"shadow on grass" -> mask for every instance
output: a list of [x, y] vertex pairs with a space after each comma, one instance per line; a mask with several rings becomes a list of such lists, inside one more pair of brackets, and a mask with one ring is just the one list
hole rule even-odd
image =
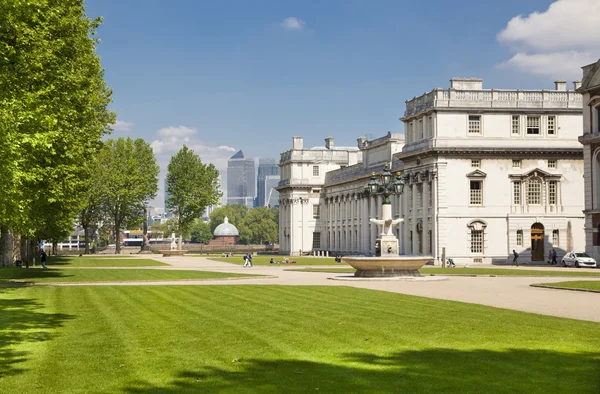
[[[20, 298], [18, 299], [0, 299], [0, 378], [24, 372], [26, 371], [18, 365], [27, 360], [28, 352], [14, 350], [13, 347], [23, 344], [51, 340], [57, 335], [51, 331], [62, 326], [64, 322], [75, 317], [67, 314], [40, 312], [44, 305], [34, 300]], [[1, 289], [0, 294], [7, 294], [18, 289]]]
[[63, 270], [57, 269], [27, 268], [7, 268], [5, 269], [0, 269], [0, 284], [27, 284], [36, 282], [35, 279], [52, 278], [66, 278], [74, 275], [67, 275]]
[[364, 353], [345, 354], [338, 362], [326, 363], [301, 360], [268, 360], [254, 359], [233, 361], [231, 369], [210, 368], [182, 371], [167, 387], [158, 387], [137, 381], [124, 390], [130, 393], [175, 393], [188, 392], [219, 393], [223, 392], [274, 393], [338, 392], [343, 393], [443, 393], [458, 392], [481, 393], [548, 393], [552, 392], [597, 393], [600, 386], [600, 353], [579, 353], [575, 354], [541, 350], [511, 349], [506, 351], [437, 349], [399, 352], [386, 356]]

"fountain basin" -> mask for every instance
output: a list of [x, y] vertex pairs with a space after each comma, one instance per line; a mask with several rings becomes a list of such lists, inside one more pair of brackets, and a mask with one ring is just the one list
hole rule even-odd
[[354, 275], [356, 277], [394, 277], [405, 276], [416, 277], [421, 276], [418, 269], [434, 258], [431, 256], [384, 256], [378, 257], [356, 256], [348, 257], [341, 258], [357, 270]]

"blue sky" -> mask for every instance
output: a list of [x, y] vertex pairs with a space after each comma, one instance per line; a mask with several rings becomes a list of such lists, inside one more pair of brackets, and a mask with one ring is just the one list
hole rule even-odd
[[404, 101], [436, 87], [448, 87], [450, 77], [482, 77], [486, 88], [552, 88], [554, 79], [560, 77], [571, 81], [581, 73], [579, 67], [590, 61], [599, 45], [576, 38], [583, 33], [579, 18], [584, 17], [597, 41], [600, 13], [590, 12], [589, 7], [598, 7], [599, 0], [504, 0], [500, 2], [465, 0], [445, 1], [329, 0], [325, 1], [141, 0], [86, 0], [88, 16], [105, 18], [98, 35], [102, 41], [98, 47], [107, 81], [114, 91], [113, 109], [118, 113], [119, 124], [115, 128], [115, 136], [142, 137], [152, 144], [163, 167], [184, 142], [206, 161], [213, 162], [223, 170], [227, 158], [241, 148], [249, 157], [275, 157], [291, 147], [292, 135], [304, 136], [305, 146], [322, 145], [325, 137], [334, 135], [336, 145], [354, 145], [360, 135], [379, 137], [388, 131], [401, 132]]

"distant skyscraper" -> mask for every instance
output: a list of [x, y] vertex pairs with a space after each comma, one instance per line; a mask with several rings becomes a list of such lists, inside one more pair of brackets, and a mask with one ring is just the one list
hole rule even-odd
[[240, 204], [245, 205], [249, 208], [253, 208], [256, 191], [256, 174], [254, 160], [246, 158], [241, 150], [229, 159], [227, 171], [227, 204]]
[[278, 192], [274, 189], [278, 184], [280, 177], [280, 169], [275, 159], [264, 158], [260, 158], [259, 161], [257, 181], [257, 198], [256, 205], [257, 207], [264, 206], [270, 206], [279, 205], [276, 203], [272, 203], [278, 201]]

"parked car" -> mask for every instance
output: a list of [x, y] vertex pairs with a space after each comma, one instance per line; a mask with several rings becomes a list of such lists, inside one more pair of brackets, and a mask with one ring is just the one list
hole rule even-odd
[[597, 267], [597, 262], [591, 257], [585, 253], [581, 252], [569, 252], [562, 258], [561, 263], [562, 267], [569, 266], [574, 266], [578, 268], [582, 267], [593, 268]]

